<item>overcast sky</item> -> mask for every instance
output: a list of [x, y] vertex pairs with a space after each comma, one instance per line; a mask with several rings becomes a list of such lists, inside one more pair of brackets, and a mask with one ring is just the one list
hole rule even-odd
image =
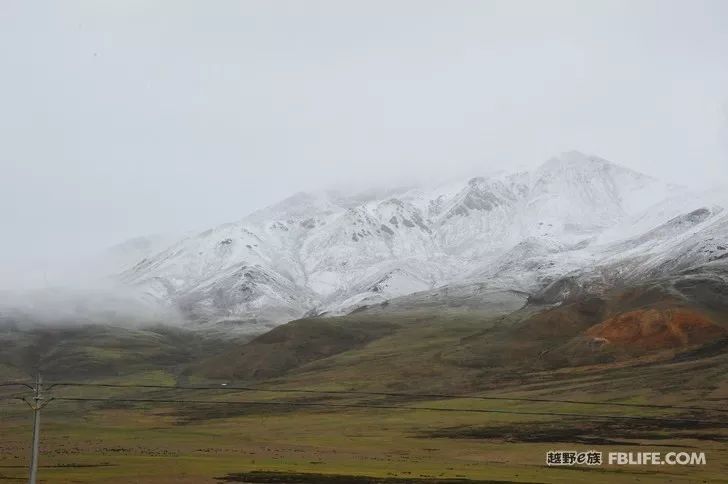
[[698, 185], [728, 180], [728, 1], [713, 1], [422, 1], [281, 1], [125, 0], [51, 1], [3, 0], [0, 4], [0, 268], [0, 287], [10, 287], [29, 266], [38, 267], [100, 249], [136, 235], [201, 228], [232, 220], [297, 191], [348, 183], [400, 183], [415, 178], [463, 176], [514, 165], [534, 166], [557, 153], [575, 148], [669, 180]]

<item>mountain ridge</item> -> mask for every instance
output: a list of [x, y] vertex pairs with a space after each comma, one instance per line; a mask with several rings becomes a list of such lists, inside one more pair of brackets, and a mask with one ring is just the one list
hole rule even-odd
[[[686, 191], [598, 157], [569, 152], [550, 159], [532, 171], [492, 175], [427, 187], [407, 187], [348, 194], [330, 191], [296, 194], [233, 223], [229, 223], [183, 239], [121, 273], [120, 280], [141, 290], [149, 298], [180, 309], [194, 321], [208, 323], [223, 320], [255, 321], [255, 326], [241, 325], [241, 330], [269, 328], [308, 313], [342, 314], [362, 306], [442, 286], [484, 282], [494, 288], [534, 293], [568, 274], [593, 272], [595, 267], [612, 267], [611, 271], [654, 276], [677, 269], [660, 263], [660, 256], [682, 250], [688, 255], [679, 268], [689, 267], [692, 261], [708, 263], [698, 241], [684, 234], [689, 230], [706, 231], [719, 240], [728, 230], [724, 223], [716, 223], [722, 216], [723, 205], [702, 206], [699, 199], [686, 195]], [[660, 232], [657, 228], [680, 216], [687, 218]], [[698, 209], [698, 224], [685, 222]], [[719, 243], [715, 244], [712, 257], [720, 257]], [[639, 237], [652, 237], [650, 244]]]

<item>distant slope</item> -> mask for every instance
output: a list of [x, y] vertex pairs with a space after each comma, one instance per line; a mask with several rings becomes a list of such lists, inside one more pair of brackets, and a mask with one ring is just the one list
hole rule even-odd
[[528, 300], [524, 293], [489, 290], [478, 284], [427, 291], [364, 307], [348, 315], [323, 318], [314, 317], [291, 321], [253, 339], [177, 328], [151, 327], [132, 329], [98, 325], [82, 325], [55, 327], [22, 325], [8, 321], [0, 322], [0, 371], [8, 378], [29, 377], [38, 369], [51, 379], [138, 379], [151, 372], [174, 382], [233, 382], [281, 384], [297, 387], [389, 390], [419, 392], [468, 392], [496, 388], [505, 381], [511, 384], [538, 383], [541, 372], [572, 372], [605, 370], [718, 357], [728, 352], [728, 281], [713, 272], [701, 272], [655, 279], [635, 285], [560, 293], [557, 303], [548, 302], [546, 295]]
[[104, 378], [161, 378], [172, 383], [183, 367], [232, 347], [244, 344], [245, 339], [207, 335], [178, 328], [163, 326], [128, 328], [103, 324], [86, 324], [49, 326], [43, 325], [29, 325], [25, 322], [16, 324], [6, 321], [0, 321], [0, 379], [32, 379], [38, 371], [48, 380], [82, 380]]
[[536, 372], [585, 367], [611, 368], [722, 354], [728, 350], [728, 297], [728, 283], [705, 275], [656, 280], [627, 288], [614, 288], [598, 295], [575, 295], [562, 304], [553, 306], [532, 303], [522, 308], [517, 304], [490, 310], [465, 306], [432, 308], [375, 306], [344, 317], [300, 320], [286, 324], [242, 346], [193, 366], [192, 374], [229, 380], [267, 380], [271, 378], [290, 384], [354, 388], [405, 389], [435, 391], [466, 391], [487, 388], [503, 379]]

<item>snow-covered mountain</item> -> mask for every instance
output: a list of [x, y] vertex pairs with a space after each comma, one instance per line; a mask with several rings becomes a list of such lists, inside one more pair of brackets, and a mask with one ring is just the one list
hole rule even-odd
[[482, 282], [491, 288], [535, 292], [567, 274], [606, 271], [619, 276], [638, 277], [688, 269], [696, 264], [727, 263], [728, 219], [720, 193], [699, 196], [605, 160], [573, 151], [551, 159], [533, 171], [488, 176], [435, 186], [379, 190], [353, 194], [334, 192], [300, 193], [240, 220], [182, 239], [157, 254], [143, 259], [120, 276], [125, 283], [141, 289], [147, 297], [180, 309], [193, 320], [212, 323], [224, 321], [257, 332], [308, 313], [343, 313], [362, 306], [442, 286]]
[[164, 233], [137, 237], [126, 240], [111, 247], [99, 254], [95, 254], [94, 258], [88, 261], [95, 269], [100, 274], [114, 274], [127, 269], [135, 264], [140, 260], [146, 257], [154, 255], [163, 250], [170, 245], [175, 243], [182, 238], [192, 234], [170, 234]]

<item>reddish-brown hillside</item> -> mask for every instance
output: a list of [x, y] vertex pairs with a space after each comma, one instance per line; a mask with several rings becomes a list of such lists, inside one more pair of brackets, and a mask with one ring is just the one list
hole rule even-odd
[[592, 327], [586, 332], [587, 336], [598, 339], [606, 344], [626, 347], [631, 349], [654, 350], [684, 347], [713, 341], [717, 338], [725, 335], [726, 331], [712, 321], [709, 317], [702, 313], [688, 308], [670, 308], [664, 309], [650, 308], [631, 311], [620, 314]]

